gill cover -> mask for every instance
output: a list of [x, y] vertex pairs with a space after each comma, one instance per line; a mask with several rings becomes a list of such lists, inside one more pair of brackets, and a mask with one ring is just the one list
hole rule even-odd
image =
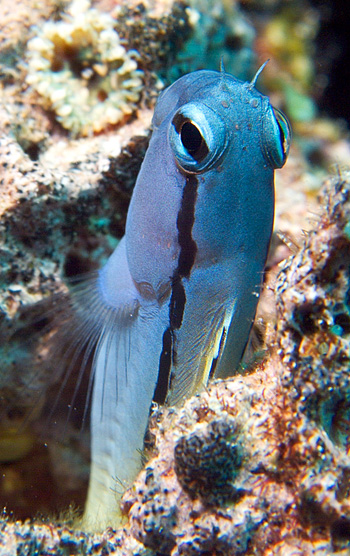
[[227, 376], [235, 371], [242, 356], [254, 316], [273, 224], [274, 206], [274, 169], [283, 166], [288, 153], [290, 138], [289, 126], [284, 116], [272, 108], [267, 97], [257, 91], [253, 84], [244, 83], [224, 72], [200, 71], [182, 77], [159, 96], [153, 120], [153, 134], [137, 180], [128, 212], [125, 236], [100, 273], [94, 303], [93, 330], [101, 329], [94, 360], [94, 383], [91, 424], [92, 442], [92, 465], [88, 499], [84, 523], [93, 528], [116, 524], [119, 514], [118, 501], [125, 487], [130, 484], [141, 467], [140, 454], [152, 402], [178, 404], [205, 385], [211, 376]]

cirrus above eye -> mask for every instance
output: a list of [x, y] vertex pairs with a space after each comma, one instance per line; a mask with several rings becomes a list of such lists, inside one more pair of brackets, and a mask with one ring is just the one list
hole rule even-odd
[[226, 128], [224, 123], [220, 116], [212, 109], [202, 105], [200, 109], [195, 103], [188, 103], [177, 111], [172, 120], [169, 131], [169, 138], [171, 147], [175, 158], [179, 166], [184, 170], [188, 172], [195, 173], [203, 171], [213, 166], [222, 155], [225, 150], [227, 141], [226, 136]]

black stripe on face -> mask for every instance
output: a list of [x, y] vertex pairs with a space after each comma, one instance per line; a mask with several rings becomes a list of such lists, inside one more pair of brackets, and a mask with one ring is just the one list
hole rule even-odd
[[183, 193], [181, 206], [177, 218], [178, 240], [180, 247], [178, 266], [175, 272], [174, 278], [179, 277], [189, 277], [192, 268], [195, 260], [197, 249], [196, 243], [192, 237], [192, 230], [195, 218], [195, 206], [197, 195], [198, 180], [196, 175], [188, 175], [186, 179], [186, 184]]
[[198, 178], [191, 174], [186, 176], [186, 183], [183, 192], [180, 209], [177, 218], [178, 241], [180, 248], [178, 263], [171, 280], [171, 296], [169, 306], [169, 327], [164, 331], [162, 350], [160, 357], [157, 383], [154, 392], [153, 401], [161, 404], [165, 403], [169, 388], [170, 380], [170, 373], [172, 365], [176, 363], [175, 334], [175, 330], [179, 330], [182, 324], [186, 301], [186, 296], [185, 289], [182, 282], [182, 278], [189, 278], [195, 259], [197, 251], [197, 246], [192, 236], [192, 230], [195, 218], [195, 205], [197, 198]]
[[169, 326], [165, 331], [163, 335], [162, 346], [162, 351], [160, 356], [159, 365], [158, 378], [153, 397], [153, 401], [159, 404], [164, 404], [167, 396], [170, 374], [172, 358], [172, 345], [173, 341], [172, 332]]
[[170, 325], [173, 330], [181, 327], [186, 301], [186, 296], [184, 287], [180, 278], [178, 278], [172, 282], [172, 290], [170, 302], [169, 319], [170, 317]]

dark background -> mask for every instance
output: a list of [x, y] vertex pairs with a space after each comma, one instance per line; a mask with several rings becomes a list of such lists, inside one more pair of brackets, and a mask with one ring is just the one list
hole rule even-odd
[[319, 11], [321, 17], [320, 24], [320, 29], [316, 41], [316, 50], [315, 54], [316, 68], [317, 75], [326, 75], [328, 79], [328, 83], [317, 100], [321, 112], [325, 112], [334, 117], [344, 118], [350, 127], [350, 0], [311, 0], [311, 5]]

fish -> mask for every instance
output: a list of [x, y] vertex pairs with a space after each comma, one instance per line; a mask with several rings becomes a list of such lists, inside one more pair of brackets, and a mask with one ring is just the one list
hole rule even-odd
[[274, 221], [274, 170], [285, 165], [292, 134], [287, 118], [270, 104], [269, 99], [255, 88], [258, 72], [250, 83], [241, 81], [222, 69], [220, 71], [200, 70], [183, 76], [162, 92], [157, 101], [152, 122], [152, 136], [135, 185], [127, 216], [125, 234], [99, 274], [93, 288], [85, 291], [84, 328], [97, 343], [93, 360], [93, 384], [91, 418], [91, 467], [89, 489], [83, 520], [85, 528], [96, 530], [121, 523], [120, 499], [126, 487], [130, 486], [140, 470], [146, 429], [153, 403], [180, 407], [185, 399], [204, 388], [212, 377], [224, 378], [233, 374], [241, 361], [254, 317]]

